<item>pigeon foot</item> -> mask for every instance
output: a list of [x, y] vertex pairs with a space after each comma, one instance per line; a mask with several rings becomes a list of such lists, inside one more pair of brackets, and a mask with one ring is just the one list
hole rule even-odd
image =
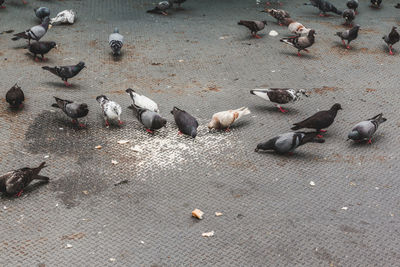
[[22, 189], [21, 191], [16, 194], [16, 197], [20, 197], [22, 195], [23, 191]]
[[319, 138], [323, 138], [323, 136], [319, 134], [315, 137]]
[[66, 81], [64, 81], [65, 86], [70, 87], [72, 85]]
[[153, 134], [154, 132], [149, 129], [146, 129], [146, 132]]
[[319, 130], [319, 132], [323, 132], [324, 133], [328, 131], [326, 130]]
[[281, 107], [279, 107], [279, 110], [283, 113], [289, 112]]

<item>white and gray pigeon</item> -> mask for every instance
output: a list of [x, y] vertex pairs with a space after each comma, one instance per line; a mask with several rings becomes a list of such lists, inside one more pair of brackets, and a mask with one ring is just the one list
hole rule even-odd
[[[356, 24], [354, 27], [348, 30], [341, 32], [337, 32], [336, 35], [340, 37], [344, 46], [348, 49], [350, 49], [350, 42], [354, 40], [358, 37], [358, 33], [360, 28], [360, 25]], [[347, 40], [347, 45], [346, 45], [345, 40]]]
[[96, 97], [96, 99], [100, 104], [105, 122], [105, 123], [108, 128], [109, 124], [109, 121], [113, 121], [117, 120], [120, 125], [124, 124], [123, 123], [120, 118], [122, 111], [122, 110], [121, 106], [117, 103], [113, 101], [110, 101], [107, 96], [103, 95], [99, 95], [101, 96]]
[[365, 121], [363, 121], [355, 125], [351, 131], [348, 135], [348, 139], [355, 140], [353, 141], [359, 142], [368, 140], [368, 144], [373, 144], [371, 140], [373, 136], [377, 130], [380, 124], [386, 121], [388, 119], [384, 118], [382, 112], [374, 117]]
[[128, 107], [133, 110], [135, 115], [139, 121], [139, 122], [143, 124], [147, 132], [152, 133], [154, 133], [154, 130], [157, 130], [163, 127], [166, 127], [166, 123], [167, 123], [166, 119], [162, 117], [156, 112], [143, 108], [138, 107], [134, 104]]
[[251, 94], [258, 96], [266, 100], [271, 102], [276, 103], [276, 107], [283, 113], [288, 112], [279, 105], [284, 104], [291, 103], [295, 102], [300, 99], [302, 95], [308, 97], [305, 90], [303, 89], [281, 88], [267, 88], [265, 89], [255, 89], [250, 91]]
[[167, 10], [173, 7], [173, 2], [169, 0], [165, 1], [160, 1], [155, 8], [151, 9], [152, 10], [147, 10], [147, 13], [153, 13], [157, 14], [168, 15]]
[[300, 56], [301, 56], [300, 51], [303, 50], [307, 52], [308, 52], [307, 48], [313, 45], [315, 41], [315, 30], [311, 29], [308, 33], [307, 36], [298, 36], [294, 37], [282, 38], [280, 41], [290, 45], [298, 49], [298, 51], [297, 55]]
[[77, 103], [72, 101], [60, 99], [61, 98], [54, 97], [56, 101], [56, 103], [52, 104], [52, 107], [58, 108], [62, 110], [67, 116], [73, 119], [72, 122], [78, 124], [80, 128], [81, 127], [85, 127], [85, 125], [83, 124], [79, 124], [78, 119], [81, 118], [85, 117], [88, 113], [89, 112], [88, 105], [85, 103]]
[[33, 27], [23, 32], [18, 33], [13, 35], [15, 36], [11, 39], [14, 41], [21, 39], [28, 39], [29, 45], [31, 39], [38, 41], [44, 36], [49, 28], [51, 28], [51, 24], [49, 27], [50, 20], [49, 16], [48, 18], [47, 16], [46, 18], [44, 18], [41, 24]]
[[119, 56], [121, 52], [121, 48], [123, 47], [124, 37], [119, 33], [119, 29], [117, 27], [113, 30], [115, 31], [109, 36], [109, 44], [113, 52], [114, 57], [115, 56]]
[[125, 90], [130, 96], [132, 100], [133, 104], [141, 108], [147, 109], [151, 111], [153, 111], [159, 113], [159, 109], [157, 103], [154, 102], [154, 101], [147, 97], [143, 95], [141, 95], [135, 92], [133, 89], [129, 88]]
[[288, 132], [290, 133], [285, 133], [271, 139], [266, 142], [258, 144], [254, 152], [261, 150], [265, 151], [272, 150], [280, 154], [292, 154], [295, 149], [300, 146], [310, 142], [319, 143], [325, 143], [325, 139], [317, 138], [318, 132]]

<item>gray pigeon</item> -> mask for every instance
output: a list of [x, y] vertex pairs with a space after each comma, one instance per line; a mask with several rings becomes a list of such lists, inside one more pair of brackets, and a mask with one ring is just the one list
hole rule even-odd
[[[358, 33], [359, 31], [360, 25], [356, 24], [352, 29], [341, 32], [337, 32], [336, 35], [340, 37], [344, 46], [346, 46], [347, 49], [350, 49], [350, 45], [349, 47], [350, 42], [354, 40], [358, 37]], [[345, 40], [347, 40], [347, 47], [345, 41]]]
[[165, 1], [163, 1], [159, 2], [155, 8], [147, 11], [147, 13], [153, 13], [157, 14], [168, 15], [167, 10], [173, 7], [173, 2], [169, 0]]
[[254, 21], [240, 20], [238, 23], [238, 25], [242, 25], [248, 28], [251, 32], [252, 36], [258, 39], [262, 38], [256, 34], [258, 33], [256, 32], [263, 30], [267, 24], [267, 21]]
[[348, 0], [346, 4], [346, 5], [349, 9], [353, 9], [357, 15], [357, 9], [359, 5], [359, 1], [357, 0]]
[[68, 66], [59, 66], [61, 67], [55, 66], [56, 67], [43, 66], [42, 69], [47, 70], [61, 78], [66, 86], [70, 86], [72, 85], [68, 83], [68, 79], [69, 79], [77, 75], [82, 69], [86, 67], [84, 62], [80, 62], [76, 65]]
[[88, 113], [89, 112], [87, 104], [83, 103], [78, 103], [67, 100], [59, 99], [61, 98], [54, 97], [56, 101], [56, 103], [52, 104], [52, 107], [59, 108], [69, 117], [73, 119], [72, 121], [73, 123], [77, 123], [80, 127], [85, 127], [84, 123], [83, 125], [78, 123], [78, 118], [80, 118], [85, 117]]
[[342, 14], [342, 11], [338, 10], [334, 5], [329, 2], [325, 0], [310, 0], [310, 3], [306, 3], [303, 5], [311, 5], [318, 8], [319, 9], [321, 13], [320, 12], [319, 16], [327, 16], [326, 13], [327, 12], [332, 12], [337, 14], [340, 15]]
[[109, 120], [118, 120], [119, 124], [123, 124], [123, 123], [120, 118], [122, 111], [121, 106], [117, 103], [113, 101], [110, 101], [105, 95], [101, 95], [95, 98], [99, 102], [102, 109], [103, 114], [106, 126], [108, 127], [109, 125]]
[[351, 24], [353, 20], [354, 20], [356, 15], [354, 10], [352, 9], [346, 9], [343, 11], [343, 15], [342, 15], [345, 20], [345, 25], [349, 25], [350, 27], [353, 25]]
[[26, 167], [8, 172], [0, 177], [0, 191], [9, 195], [16, 195], [18, 198], [22, 193], [24, 188], [28, 186], [33, 180], [39, 180], [47, 182], [49, 181], [49, 178], [44, 176], [39, 175], [39, 173], [42, 169], [46, 167], [44, 162], [42, 162], [39, 167], [35, 168], [30, 168]]
[[389, 47], [389, 51], [390, 55], [393, 55], [392, 46], [396, 43], [400, 41], [400, 36], [396, 29], [398, 28], [394, 26], [393, 25], [391, 32], [390, 31], [389, 35], [386, 35], [383, 37], [382, 38], [388, 46]]
[[175, 121], [179, 129], [179, 133], [182, 134], [182, 133], [190, 136], [194, 139], [197, 135], [197, 129], [199, 125], [196, 119], [188, 113], [187, 112], [176, 107], [175, 106], [171, 112], [174, 116]]
[[324, 143], [326, 141], [323, 139], [316, 139], [318, 132], [290, 132], [288, 133], [282, 134], [269, 140], [266, 142], [258, 144], [254, 152], [258, 152], [260, 150], [273, 150], [280, 154], [285, 154], [287, 153], [292, 154], [295, 149], [300, 146], [310, 142], [320, 143]]
[[303, 50], [307, 52], [310, 52], [306, 49], [309, 47], [313, 45], [315, 41], [315, 29], [314, 31], [313, 29], [309, 31], [307, 36], [299, 36], [284, 38], [283, 37], [280, 41], [290, 45], [298, 49], [298, 51], [297, 55], [300, 56], [301, 56], [300, 51]]
[[48, 17], [44, 18], [41, 25], [38, 25], [33, 27], [26, 31], [15, 34], [13, 35], [16, 36], [11, 39], [14, 41], [21, 39], [28, 39], [29, 45], [31, 39], [38, 41], [45, 35], [48, 29], [52, 27], [51, 26], [49, 27], [50, 19], [51, 18]]
[[369, 144], [373, 144], [371, 140], [373, 136], [377, 130], [380, 124], [386, 121], [388, 119], [384, 118], [382, 112], [374, 117], [365, 121], [363, 121], [355, 125], [351, 131], [348, 135], [348, 139], [351, 139], [357, 142], [366, 141], [367, 139]]
[[40, 8], [35, 8], [34, 10], [36, 17], [40, 19], [41, 21], [46, 17], [50, 17], [50, 9], [46, 7], [38, 7]]
[[115, 31], [109, 36], [109, 44], [113, 52], [114, 57], [115, 56], [119, 56], [121, 52], [121, 49], [123, 45], [124, 39], [123, 34], [122, 36], [119, 32], [119, 30], [117, 27], [113, 30]]
[[154, 131], [166, 126], [166, 119], [161, 117], [157, 112], [151, 111], [147, 109], [141, 108], [133, 104], [132, 105], [128, 107], [133, 110], [135, 115], [139, 121], [143, 124], [146, 129], [147, 132], [152, 133]]

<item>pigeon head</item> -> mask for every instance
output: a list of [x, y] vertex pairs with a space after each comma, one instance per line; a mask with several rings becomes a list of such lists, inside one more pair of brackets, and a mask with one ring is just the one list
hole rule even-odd
[[207, 125], [210, 130], [214, 128], [217, 128], [218, 122], [214, 119], [212, 119], [208, 125]]
[[80, 68], [81, 69], [85, 68], [86, 67], [84, 62], [80, 61], [82, 62], [79, 62], [76, 66]]
[[305, 90], [303, 89], [299, 89], [296, 93], [297, 98], [298, 97], [301, 97], [303, 95], [307, 97], [309, 96], [307, 95]]
[[316, 33], [314, 29], [311, 29], [308, 34], [309, 37], [316, 35]]
[[267, 25], [267, 21], [265, 20], [263, 21], [262, 22], [266, 25]]
[[49, 45], [51, 48], [56, 48], [57, 50], [57, 44], [54, 42], [50, 42]]
[[119, 31], [118, 27], [115, 27], [114, 29], [114, 33], [119, 33]]
[[197, 128], [193, 127], [192, 126], [191, 133], [191, 137], [194, 138], [197, 136]]
[[97, 96], [96, 99], [99, 103], [101, 103], [106, 100], [110, 100], [104, 95], [99, 95], [101, 96]]
[[351, 131], [348, 135], [348, 139], [355, 140], [360, 140], [361, 138], [360, 133], [358, 131], [354, 130], [355, 131]]
[[126, 88], [126, 93], [131, 94], [129, 93], [134, 93], [135, 92], [132, 88], [128, 88], [127, 90]]
[[338, 110], [342, 110], [342, 108], [340, 104], [338, 103], [334, 104], [331, 108], [331, 110], [338, 111]]
[[80, 104], [79, 109], [79, 111], [83, 113], [83, 114], [87, 114], [89, 112], [88, 107], [89, 106], [85, 103], [81, 103], [83, 104]]

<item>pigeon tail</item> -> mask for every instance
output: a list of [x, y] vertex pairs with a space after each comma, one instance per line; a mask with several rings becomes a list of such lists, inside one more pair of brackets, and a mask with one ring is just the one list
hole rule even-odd
[[[38, 176], [39, 172], [44, 168], [48, 166], [44, 165], [46, 164], [46, 162], [42, 162], [39, 166], [39, 167], [33, 169], [34, 175], [34, 179], [36, 179], [43, 180], [43, 176]], [[49, 179], [46, 176], [47, 180]]]
[[303, 127], [297, 124], [293, 124], [296, 125], [290, 129], [293, 130], [298, 130], [303, 128]]

